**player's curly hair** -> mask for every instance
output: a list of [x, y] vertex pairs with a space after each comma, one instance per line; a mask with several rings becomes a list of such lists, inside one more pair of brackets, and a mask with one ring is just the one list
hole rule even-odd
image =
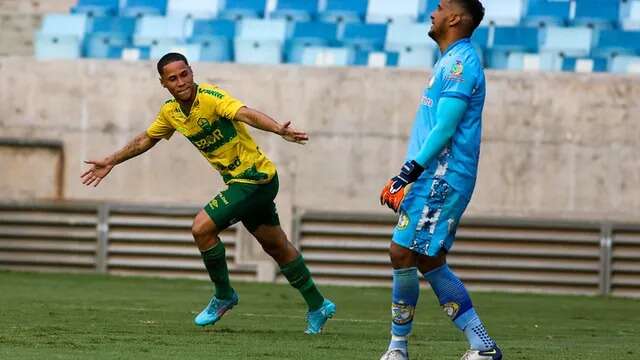
[[472, 20], [472, 26], [471, 31], [475, 30], [479, 25], [484, 17], [485, 12], [485, 8], [479, 0], [453, 0], [458, 4], [471, 16]]
[[178, 61], [183, 61], [186, 65], [190, 65], [189, 64], [185, 56], [179, 53], [172, 52], [166, 54], [160, 58], [157, 64], [157, 69], [158, 73], [162, 76], [163, 74], [162, 69], [163, 71], [164, 66], [173, 62]]

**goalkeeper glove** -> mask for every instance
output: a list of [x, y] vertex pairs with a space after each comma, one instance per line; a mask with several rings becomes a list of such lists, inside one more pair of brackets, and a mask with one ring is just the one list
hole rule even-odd
[[396, 176], [389, 180], [382, 190], [380, 197], [381, 205], [386, 205], [396, 213], [405, 196], [405, 188], [407, 185], [416, 181], [425, 169], [422, 166], [414, 160], [405, 162], [399, 175]]

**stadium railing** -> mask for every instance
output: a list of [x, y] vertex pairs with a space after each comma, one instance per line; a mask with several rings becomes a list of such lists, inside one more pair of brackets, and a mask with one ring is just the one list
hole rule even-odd
[[[171, 277], [207, 278], [198, 252], [191, 237], [192, 218], [199, 208], [87, 202], [1, 202], [0, 207], [0, 269], [39, 271], [94, 272], [113, 274]], [[640, 224], [579, 221], [555, 221], [547, 219], [521, 219], [465, 217], [457, 233], [457, 240], [448, 261], [470, 288], [477, 290], [622, 296], [640, 297]], [[300, 249], [317, 281], [324, 283], [368, 286], [373, 285], [390, 286], [391, 274], [387, 250], [396, 217], [391, 215], [299, 211], [295, 212], [292, 241]], [[220, 234], [225, 245], [232, 278], [256, 281], [285, 281], [271, 264], [252, 260], [246, 255], [250, 238], [236, 225]]]

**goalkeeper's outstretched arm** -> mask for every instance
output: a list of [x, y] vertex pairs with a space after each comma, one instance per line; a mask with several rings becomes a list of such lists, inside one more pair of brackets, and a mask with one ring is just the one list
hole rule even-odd
[[151, 138], [145, 131], [137, 136], [121, 149], [110, 155], [100, 160], [87, 160], [84, 162], [93, 166], [81, 175], [82, 183], [88, 186], [90, 185], [97, 186], [110, 172], [114, 166], [145, 152], [155, 145], [160, 140], [155, 138]]

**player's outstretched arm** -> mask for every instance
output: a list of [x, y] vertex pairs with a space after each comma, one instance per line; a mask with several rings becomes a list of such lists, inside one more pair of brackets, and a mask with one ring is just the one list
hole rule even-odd
[[145, 131], [137, 136], [121, 149], [101, 160], [86, 160], [85, 163], [92, 165], [90, 169], [83, 173], [81, 177], [83, 184], [96, 186], [110, 173], [114, 166], [127, 160], [145, 152], [155, 145], [160, 140], [149, 137]]
[[309, 140], [309, 136], [303, 131], [295, 129], [290, 121], [283, 124], [279, 123], [269, 116], [259, 111], [245, 106], [239, 109], [235, 116], [235, 120], [243, 122], [253, 127], [266, 131], [272, 132], [277, 134], [287, 141], [300, 144], [304, 144]]

